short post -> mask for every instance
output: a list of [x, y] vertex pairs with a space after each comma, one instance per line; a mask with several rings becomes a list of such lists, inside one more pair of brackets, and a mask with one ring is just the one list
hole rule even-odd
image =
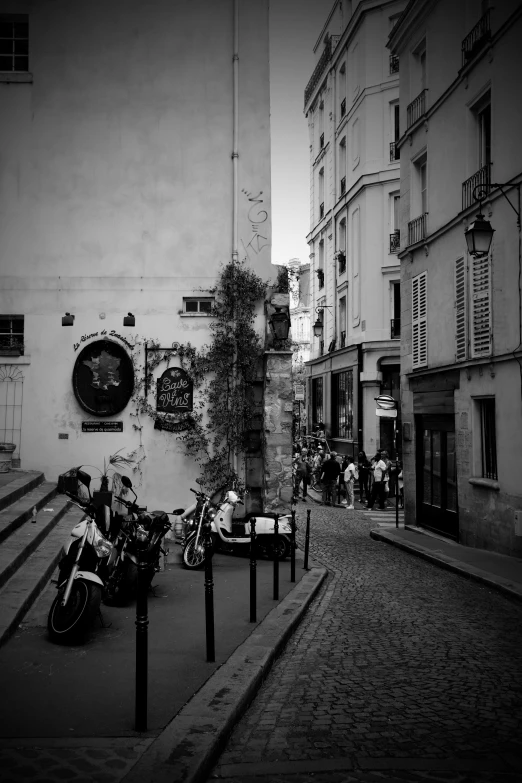
[[399, 526], [399, 496], [398, 481], [397, 479], [396, 492], [396, 501], [395, 514], [396, 528], [400, 527]]
[[291, 557], [290, 564], [291, 568], [290, 581], [295, 582], [296, 581], [295, 568], [295, 551], [296, 547], [295, 542], [296, 531], [295, 510], [292, 510], [291, 515]]
[[147, 568], [148, 564], [145, 558], [145, 551], [148, 542], [139, 542], [138, 557], [136, 618], [136, 664], [135, 687], [135, 731], [147, 731], [147, 701], [148, 679], [148, 614], [147, 597], [148, 587]]
[[256, 534], [255, 530], [256, 520], [253, 516], [250, 521], [251, 527], [250, 554], [250, 622], [257, 622], [256, 611], [256, 569], [257, 567], [255, 546]]
[[273, 600], [279, 600], [279, 558], [277, 555], [277, 548], [279, 529], [279, 518], [277, 512], [274, 524], [274, 543], [273, 566]]
[[310, 520], [311, 510], [307, 509], [306, 531], [305, 536], [305, 541], [304, 562], [303, 569], [308, 570], [309, 549], [310, 531]]
[[215, 662], [215, 646], [214, 623], [213, 579], [212, 560], [212, 543], [210, 533], [211, 526], [209, 522], [205, 522], [202, 527], [205, 558], [205, 614], [206, 636], [206, 644], [207, 662]]

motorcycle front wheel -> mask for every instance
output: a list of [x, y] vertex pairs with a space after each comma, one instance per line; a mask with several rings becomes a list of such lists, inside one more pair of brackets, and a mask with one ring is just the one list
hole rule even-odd
[[290, 545], [287, 539], [281, 536], [277, 536], [273, 535], [267, 548], [271, 559], [283, 560], [290, 554]]
[[75, 640], [83, 634], [91, 624], [94, 618], [99, 611], [101, 602], [101, 586], [97, 584], [80, 579], [74, 579], [71, 592], [67, 605], [62, 607], [61, 603], [65, 587], [60, 589], [51, 606], [48, 619], [48, 630], [51, 640], [55, 642], [66, 642]]
[[[183, 547], [182, 554], [182, 558], [183, 566], [188, 569], [196, 569], [204, 566], [205, 554], [203, 543], [201, 536], [196, 547], [196, 542], [197, 534], [195, 533], [188, 537]], [[211, 543], [211, 553], [213, 553], [213, 547]]]

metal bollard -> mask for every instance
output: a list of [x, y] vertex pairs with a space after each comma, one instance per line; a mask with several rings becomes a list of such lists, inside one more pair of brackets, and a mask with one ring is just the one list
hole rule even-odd
[[212, 559], [212, 543], [210, 533], [211, 528], [210, 523], [204, 523], [203, 527], [203, 539], [205, 555], [205, 614], [206, 636], [206, 644], [207, 662], [215, 662], [215, 645], [214, 622], [213, 580]]
[[251, 525], [250, 559], [250, 622], [257, 622], [256, 611], [256, 568], [257, 568], [255, 547], [256, 535], [255, 529], [256, 520], [253, 516], [250, 521]]
[[295, 582], [296, 581], [295, 568], [295, 555], [296, 545], [295, 541], [296, 529], [295, 514], [295, 510], [292, 510], [291, 515], [291, 557], [290, 564], [291, 568], [290, 581]]
[[274, 534], [275, 544], [274, 548], [273, 571], [273, 599], [278, 601], [279, 597], [279, 559], [276, 554], [275, 549], [277, 545], [278, 536], [279, 530], [279, 519], [276, 513], [276, 518], [274, 524]]
[[397, 529], [399, 526], [399, 497], [398, 482], [397, 480], [396, 493], [396, 507], [395, 511], [396, 511], [395, 515], [396, 527]]
[[136, 612], [136, 663], [135, 686], [135, 731], [147, 731], [147, 701], [148, 679], [148, 616], [147, 597], [148, 587], [147, 568], [148, 564], [145, 558], [145, 551], [148, 541], [140, 542], [138, 553], [137, 595]]
[[310, 520], [311, 510], [307, 509], [306, 531], [305, 536], [305, 543], [304, 562], [303, 569], [308, 570], [309, 547], [310, 533]]

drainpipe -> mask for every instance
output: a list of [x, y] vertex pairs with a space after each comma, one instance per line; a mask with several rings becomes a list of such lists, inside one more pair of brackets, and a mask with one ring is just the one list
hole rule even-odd
[[233, 173], [233, 238], [232, 259], [235, 263], [238, 259], [238, 162], [239, 154], [238, 150], [239, 136], [239, 9], [238, 0], [234, 0], [233, 11], [234, 15], [233, 26], [233, 149], [232, 153]]
[[[239, 154], [238, 150], [239, 140], [239, 0], [234, 0], [233, 7], [233, 120], [233, 149], [232, 153], [233, 175], [233, 212], [232, 221], [233, 225], [232, 254], [232, 260], [235, 264], [238, 260], [238, 162]], [[233, 469], [237, 476], [239, 473], [239, 457], [236, 451], [232, 455], [233, 463]], [[237, 354], [234, 350], [233, 370], [234, 376], [232, 380], [234, 386], [236, 383], [236, 372]]]
[[357, 344], [358, 372], [358, 387], [357, 408], [358, 450], [361, 451], [363, 446], [363, 401], [361, 375], [363, 371], [363, 362], [362, 343]]

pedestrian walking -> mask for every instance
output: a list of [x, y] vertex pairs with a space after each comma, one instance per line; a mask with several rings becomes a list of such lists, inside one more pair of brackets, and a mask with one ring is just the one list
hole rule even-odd
[[348, 502], [348, 497], [346, 489], [345, 480], [344, 475], [350, 461], [347, 455], [343, 455], [341, 462], [341, 472], [339, 476], [338, 482], [339, 492], [339, 501], [342, 495], [344, 499], [341, 501], [345, 506]]
[[325, 505], [335, 505], [334, 493], [338, 477], [342, 468], [336, 458], [337, 456], [336, 452], [331, 452], [330, 457], [323, 462], [321, 468], [320, 480], [323, 485], [323, 491], [322, 500]]
[[354, 484], [358, 474], [356, 466], [352, 458], [347, 466], [344, 475], [344, 481], [346, 488], [348, 504], [347, 506], [347, 510], [354, 510]]
[[391, 475], [392, 463], [386, 450], [381, 450], [381, 458], [386, 465], [386, 471], [383, 477], [384, 487], [384, 503], [386, 507], [388, 499], [390, 490], [390, 481]]
[[370, 496], [370, 490], [369, 486], [370, 482], [370, 472], [371, 464], [367, 457], [365, 452], [361, 450], [358, 455], [358, 474], [360, 502], [363, 503], [363, 501], [369, 502]]
[[373, 482], [371, 494], [366, 510], [371, 510], [378, 499], [380, 510], [385, 509], [384, 486], [383, 478], [386, 472], [386, 463], [382, 460], [380, 452], [377, 452], [372, 460], [373, 474]]
[[320, 482], [320, 477], [322, 468], [322, 464], [324, 460], [324, 453], [322, 449], [319, 449], [315, 454], [312, 460], [312, 488], [316, 488]]
[[294, 496], [298, 499], [301, 483], [302, 485], [302, 498], [306, 503], [307, 497], [307, 492], [310, 482], [312, 474], [312, 469], [310, 464], [307, 459], [307, 450], [303, 449], [301, 453], [296, 459], [294, 485]]
[[404, 507], [404, 491], [403, 472], [402, 463], [397, 459], [397, 465], [398, 475], [397, 480], [399, 499], [399, 506], [402, 510]]

